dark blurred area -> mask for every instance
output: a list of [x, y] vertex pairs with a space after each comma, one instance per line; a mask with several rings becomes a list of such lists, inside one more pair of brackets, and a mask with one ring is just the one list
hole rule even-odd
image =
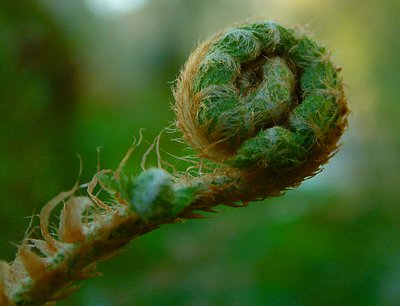
[[[138, 173], [142, 155], [158, 133], [173, 121], [171, 87], [185, 61], [200, 40], [220, 29], [249, 17], [264, 17], [292, 25], [308, 26], [309, 30], [332, 51], [333, 57], [342, 68], [351, 110], [349, 129], [342, 141], [342, 148], [320, 174], [279, 198], [269, 199], [242, 209], [222, 208], [223, 212], [206, 219], [165, 226], [132, 242], [122, 255], [98, 266], [104, 276], [85, 281], [81, 289], [58, 305], [400, 305], [400, 103], [399, 99], [400, 69], [400, 2], [396, 0], [377, 1], [315, 0], [231, 0], [115, 0], [55, 1], [1, 0], [0, 9], [0, 258], [11, 261], [30, 221], [29, 217], [38, 213], [43, 205], [58, 193], [71, 187], [79, 176], [79, 155], [84, 164], [80, 182], [87, 182], [95, 172], [98, 160], [96, 148], [101, 147], [100, 162], [102, 167], [115, 169], [141, 128], [145, 128], [145, 142], [134, 154], [128, 165], [132, 174]], [[161, 146], [167, 152], [180, 156], [188, 154], [182, 147], [169, 140], [168, 134], [163, 137]]]

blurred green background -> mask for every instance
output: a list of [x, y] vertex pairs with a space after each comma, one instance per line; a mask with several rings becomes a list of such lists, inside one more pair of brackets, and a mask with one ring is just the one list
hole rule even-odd
[[[323, 172], [282, 197], [267, 200], [242, 209], [228, 209], [205, 220], [191, 220], [181, 224], [167, 225], [132, 242], [120, 256], [98, 266], [104, 276], [86, 281], [78, 292], [63, 301], [59, 305], [319, 305], [400, 305], [400, 98], [400, 2], [396, 0], [246, 0], [120, 0], [24, 1], [0, 0], [0, 258], [11, 261], [31, 215], [38, 213], [43, 205], [60, 191], [69, 189], [77, 178], [79, 167], [78, 153], [83, 161], [82, 183], [88, 181], [96, 170], [97, 158], [96, 148], [101, 146], [101, 167], [115, 169], [140, 128], [145, 128], [145, 143], [137, 150], [128, 165], [132, 174], [138, 173], [141, 156], [156, 135], [173, 120], [171, 87], [187, 57], [200, 40], [232, 23], [250, 17], [264, 17], [292, 25], [307, 25], [316, 38], [330, 48], [336, 62], [341, 66], [352, 113], [348, 131], [342, 140], [343, 147]], [[168, 140], [168, 135], [161, 140], [163, 150], [178, 155], [188, 154], [181, 147]]]

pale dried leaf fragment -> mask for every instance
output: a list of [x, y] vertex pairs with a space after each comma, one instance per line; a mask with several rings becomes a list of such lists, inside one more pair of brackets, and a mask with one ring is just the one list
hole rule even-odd
[[0, 261], [0, 305], [2, 305], [6, 306], [11, 305], [7, 292], [7, 287], [6, 283], [9, 275], [10, 267], [6, 262], [2, 261]]
[[92, 179], [89, 183], [87, 188], [87, 192], [92, 201], [96, 203], [98, 206], [106, 211], [110, 212], [112, 209], [102, 201], [94, 194], [94, 190], [95, 188], [98, 184], [98, 175], [100, 175], [108, 173], [113, 173], [113, 171], [104, 169], [95, 174]]
[[26, 271], [33, 280], [36, 280], [43, 276], [46, 272], [46, 266], [42, 259], [34, 252], [33, 252], [27, 244], [28, 243], [24, 243], [20, 246], [17, 258], [17, 260], [19, 259], [23, 265]]
[[79, 197], [71, 197], [65, 204], [63, 209], [61, 213], [58, 234], [61, 241], [69, 243], [86, 242], [86, 237], [85, 230], [82, 223], [82, 215], [84, 211], [92, 205], [92, 201], [87, 197], [81, 196]]
[[48, 225], [49, 227], [49, 220], [52, 210], [62, 201], [68, 198], [74, 194], [77, 188], [76, 184], [71, 190], [62, 192], [51, 200], [45, 205], [41, 211], [40, 216], [40, 227], [43, 237], [47, 242], [49, 246], [49, 250], [53, 252], [54, 254], [57, 250], [57, 241], [53, 238], [49, 232]]

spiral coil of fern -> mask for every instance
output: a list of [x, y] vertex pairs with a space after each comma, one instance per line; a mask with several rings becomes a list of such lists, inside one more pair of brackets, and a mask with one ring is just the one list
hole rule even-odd
[[[199, 151], [199, 157], [213, 160], [215, 169], [193, 176], [188, 173], [172, 175], [160, 168], [148, 169], [134, 178], [122, 174], [125, 158], [116, 171], [100, 170], [87, 185], [88, 196], [75, 196], [78, 186], [60, 194], [46, 204], [40, 214], [40, 227], [42, 238], [25, 237], [19, 246], [16, 258], [11, 265], [0, 261], [0, 305], [40, 305], [63, 298], [78, 288], [73, 282], [96, 275], [96, 262], [112, 257], [129, 241], [166, 223], [178, 222], [182, 218], [198, 218], [197, 210], [209, 211], [218, 204], [238, 205], [280, 194], [289, 187], [296, 186], [306, 178], [315, 174], [337, 149], [337, 143], [347, 124], [347, 107], [339, 71], [329, 59], [329, 53], [306, 35], [273, 22], [261, 21], [238, 25], [215, 35], [203, 43], [194, 51], [183, 69], [175, 89], [177, 124], [189, 144]], [[49, 233], [49, 218], [56, 205], [65, 201], [57, 228]], [[111, 195], [111, 201], [103, 201], [97, 196], [101, 190]]]
[[[217, 186], [209, 196], [217, 202], [250, 201], [281, 193], [285, 189], [298, 184], [307, 177], [312, 176], [330, 157], [337, 150], [337, 143], [347, 124], [347, 107], [339, 71], [331, 61], [328, 51], [304, 34], [270, 21], [262, 21], [253, 23], [238, 25], [223, 32], [218, 33], [199, 46], [190, 57], [182, 72], [175, 92], [177, 123], [187, 141], [200, 152], [200, 156], [219, 162], [222, 166], [208, 178], [208, 184], [212, 183]], [[231, 187], [229, 194], [223, 192], [226, 186], [216, 184], [212, 179], [218, 176], [225, 176]]]

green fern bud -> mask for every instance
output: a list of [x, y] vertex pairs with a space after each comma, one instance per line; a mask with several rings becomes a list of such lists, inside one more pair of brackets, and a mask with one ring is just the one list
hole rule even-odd
[[[193, 52], [182, 72], [175, 90], [177, 125], [182, 131], [187, 141], [198, 150], [201, 157], [213, 160], [221, 164], [215, 172], [202, 178], [206, 185], [213, 181], [213, 176], [226, 176], [234, 188], [230, 192], [229, 201], [248, 201], [277, 194], [289, 187], [298, 185], [303, 179], [316, 173], [321, 165], [327, 161], [337, 148], [337, 143], [347, 124], [347, 109], [342, 80], [326, 49], [305, 34], [270, 21], [260, 21], [252, 23], [239, 25], [218, 33], [202, 44]], [[220, 186], [221, 190], [212, 191], [212, 198], [226, 201], [228, 197], [219, 195], [224, 187]]]

